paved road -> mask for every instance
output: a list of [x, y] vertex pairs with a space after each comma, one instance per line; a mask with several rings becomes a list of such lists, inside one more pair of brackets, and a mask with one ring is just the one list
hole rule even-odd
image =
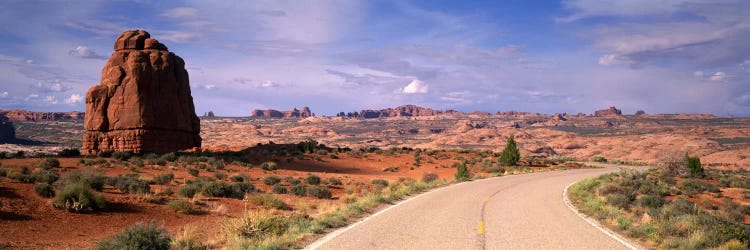
[[314, 243], [326, 242], [318, 249], [534, 249], [627, 249], [625, 246], [592, 226], [574, 213], [566, 206], [562, 198], [562, 192], [567, 185], [580, 180], [619, 170], [615, 166], [601, 169], [586, 169], [548, 172], [500, 177], [469, 182], [444, 188], [424, 194], [376, 215], [329, 240]]

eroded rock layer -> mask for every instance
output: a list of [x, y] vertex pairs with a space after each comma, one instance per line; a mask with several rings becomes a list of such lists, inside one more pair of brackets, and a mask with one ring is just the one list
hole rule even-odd
[[130, 30], [121, 34], [115, 43], [114, 52], [104, 66], [100, 84], [89, 88], [86, 97], [86, 110], [84, 125], [86, 132], [83, 139], [82, 152], [86, 154], [97, 154], [104, 151], [137, 152], [169, 152], [201, 146], [200, 129], [200, 122], [195, 112], [189, 84], [188, 73], [185, 69], [185, 64], [182, 58], [167, 50], [166, 46], [151, 38], [148, 32], [140, 30]]

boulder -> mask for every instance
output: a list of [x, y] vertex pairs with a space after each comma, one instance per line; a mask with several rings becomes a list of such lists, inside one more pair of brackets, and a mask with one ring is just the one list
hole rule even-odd
[[83, 154], [96, 154], [107, 151], [128, 152], [171, 152], [201, 146], [200, 129], [200, 122], [195, 112], [188, 76], [183, 59], [171, 52], [163, 45], [151, 38], [148, 32], [141, 30], [130, 30], [122, 33], [117, 39], [114, 46], [115, 51], [104, 66], [100, 83], [90, 88], [86, 95], [86, 112], [84, 122], [85, 131], [82, 150]]

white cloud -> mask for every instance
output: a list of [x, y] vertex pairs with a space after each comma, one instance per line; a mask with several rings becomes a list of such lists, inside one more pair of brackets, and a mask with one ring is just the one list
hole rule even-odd
[[260, 87], [269, 88], [275, 87], [279, 85], [278, 84], [272, 81], [269, 80], [265, 82], [260, 85]]
[[694, 74], [693, 75], [697, 77], [703, 77], [705, 73], [702, 71], [696, 71], [692, 73]]
[[60, 83], [59, 83], [57, 79], [55, 82], [47, 83], [37, 82], [37, 84], [31, 86], [31, 88], [44, 93], [59, 92], [63, 92], [73, 89], [69, 86], [67, 86]]
[[423, 94], [428, 93], [429, 87], [426, 83], [417, 79], [415, 79], [402, 89], [402, 93], [409, 94]]
[[598, 64], [601, 65], [606, 66], [615, 65], [630, 64], [635, 63], [630, 59], [625, 56], [621, 55], [613, 54], [602, 55], [598, 60]]
[[9, 95], [10, 94], [6, 91], [2, 92], [0, 92], [0, 98], [7, 98]]
[[174, 18], [180, 18], [193, 17], [197, 16], [198, 12], [198, 10], [194, 8], [188, 7], [179, 7], [175, 8], [166, 10], [162, 13], [162, 17], [163, 16]]
[[101, 55], [97, 53], [88, 47], [86, 46], [80, 45], [76, 47], [76, 48], [69, 51], [69, 55], [76, 57], [90, 59], [107, 59], [107, 57], [103, 55]]
[[720, 71], [715, 73], [711, 76], [709, 78], [710, 80], [715, 81], [721, 81], [727, 78], [727, 77], [726, 73]]
[[68, 104], [75, 104], [82, 103], [83, 101], [83, 97], [79, 94], [72, 94], [70, 97], [65, 100], [65, 103]]
[[58, 102], [56, 98], [57, 97], [51, 96], [46, 96], [45, 98], [45, 102], [52, 104], [57, 104]]

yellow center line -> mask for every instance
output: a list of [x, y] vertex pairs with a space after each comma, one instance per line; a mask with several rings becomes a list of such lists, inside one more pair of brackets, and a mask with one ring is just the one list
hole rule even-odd
[[485, 232], [485, 225], [483, 221], [480, 221], [477, 228], [477, 234], [480, 235], [484, 234]]

